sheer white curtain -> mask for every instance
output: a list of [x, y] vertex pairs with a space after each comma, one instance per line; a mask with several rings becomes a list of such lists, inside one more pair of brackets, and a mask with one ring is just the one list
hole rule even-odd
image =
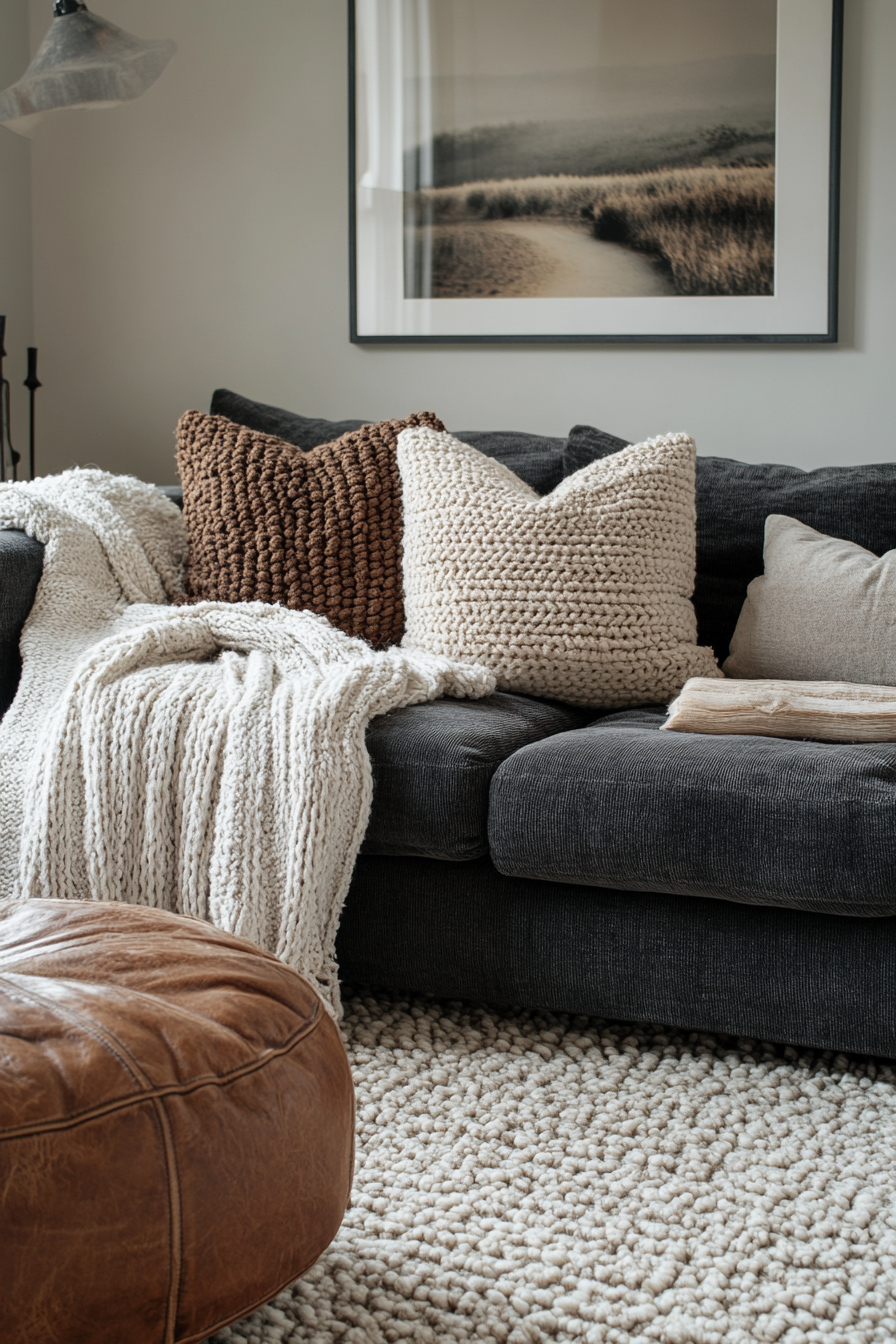
[[391, 309], [397, 292], [404, 297], [428, 297], [431, 292], [432, 252], [428, 219], [419, 218], [414, 192], [432, 184], [432, 0], [356, 0], [356, 116], [357, 227], [359, 276], [377, 276], [376, 293], [359, 292], [359, 304], [366, 308], [372, 303]]

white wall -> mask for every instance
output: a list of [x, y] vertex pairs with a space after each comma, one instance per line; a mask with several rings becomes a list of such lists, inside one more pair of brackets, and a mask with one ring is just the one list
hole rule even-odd
[[[27, 394], [21, 384], [27, 373], [27, 348], [33, 341], [31, 238], [31, 181], [30, 148], [28, 141], [0, 126], [0, 312], [7, 317], [5, 374], [11, 383], [11, 414], [13, 444], [22, 455], [25, 466], [27, 450]], [[17, 81], [29, 62], [28, 0], [0, 0], [0, 90]]]
[[[36, 322], [45, 378], [41, 456], [44, 470], [90, 462], [160, 481], [172, 480], [173, 424], [185, 407], [204, 407], [217, 384], [312, 415], [385, 417], [429, 407], [456, 428], [517, 428], [562, 435], [579, 420], [634, 438], [671, 429], [688, 429], [704, 453], [812, 465], [895, 459], [896, 220], [896, 0], [847, 0], [845, 80], [841, 342], [838, 347], [487, 348], [355, 347], [348, 341], [346, 5], [332, 0], [96, 0], [101, 14], [142, 36], [172, 36], [181, 48], [162, 80], [139, 102], [112, 111], [61, 115], [35, 138], [33, 155]], [[49, 0], [32, 0], [32, 42], [48, 27]]]

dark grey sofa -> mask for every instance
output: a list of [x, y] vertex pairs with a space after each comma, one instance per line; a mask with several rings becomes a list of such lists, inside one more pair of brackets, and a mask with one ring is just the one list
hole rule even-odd
[[[896, 1058], [896, 744], [850, 746], [763, 738], [660, 734], [663, 706], [604, 714], [500, 692], [479, 702], [447, 701], [401, 709], [374, 721], [367, 735], [374, 776], [374, 808], [341, 925], [337, 948], [343, 978], [356, 983], [634, 1020]], [[701, 458], [698, 462], [698, 553], [695, 601], [701, 638], [724, 657], [750, 579], [762, 571], [763, 524], [768, 513], [780, 512], [880, 553], [896, 546], [895, 465], [815, 470]], [[563, 440], [526, 435], [462, 433], [458, 436], [501, 459], [543, 493], [567, 474], [626, 442], [579, 425]], [[5, 711], [18, 679], [17, 640], [41, 575], [42, 547], [19, 533], [0, 533], [0, 707]], [[211, 409], [309, 448], [361, 422], [313, 421], [219, 392]]]

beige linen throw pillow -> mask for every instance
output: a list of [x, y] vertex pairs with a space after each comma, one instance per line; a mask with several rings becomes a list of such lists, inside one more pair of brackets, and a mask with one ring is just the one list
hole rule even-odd
[[695, 568], [695, 445], [683, 434], [666, 435], [632, 446], [581, 469], [542, 498], [506, 467], [450, 436], [421, 426], [403, 431], [397, 443], [404, 509], [405, 646], [482, 664], [495, 671], [501, 689], [557, 698], [577, 705], [613, 707], [667, 700], [692, 676], [721, 677], [711, 650], [696, 645], [696, 620], [691, 600]]
[[751, 582], [731, 644], [731, 652], [723, 667], [727, 676], [734, 678], [767, 678], [808, 681], [834, 681], [896, 686], [896, 550], [879, 557], [853, 543], [829, 537], [790, 517], [771, 514], [765, 524], [765, 573]]

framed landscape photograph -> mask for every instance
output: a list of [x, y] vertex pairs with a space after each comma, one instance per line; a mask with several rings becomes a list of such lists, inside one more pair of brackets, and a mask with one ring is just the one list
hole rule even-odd
[[837, 244], [842, 0], [350, 0], [351, 339], [356, 342], [831, 342], [837, 339]]

